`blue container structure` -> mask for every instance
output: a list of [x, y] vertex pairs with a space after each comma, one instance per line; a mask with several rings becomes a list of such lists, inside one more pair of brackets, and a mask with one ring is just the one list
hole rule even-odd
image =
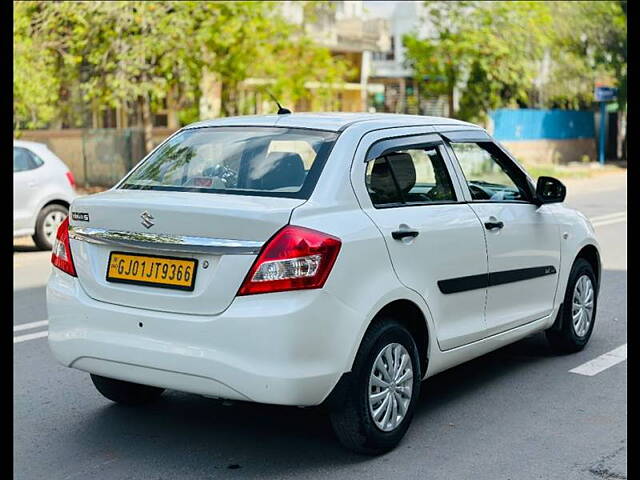
[[517, 109], [499, 109], [490, 113], [494, 126], [494, 138], [501, 141], [536, 140], [555, 140], [589, 138], [595, 138], [594, 111], [559, 110]]

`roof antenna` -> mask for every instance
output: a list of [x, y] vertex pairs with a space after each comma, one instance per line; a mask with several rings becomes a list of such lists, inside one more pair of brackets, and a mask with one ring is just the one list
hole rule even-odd
[[278, 108], [277, 114], [280, 115], [286, 114], [290, 114], [292, 113], [289, 109], [283, 108], [275, 97], [267, 89], [267, 92], [269, 95], [274, 101], [277, 104]]

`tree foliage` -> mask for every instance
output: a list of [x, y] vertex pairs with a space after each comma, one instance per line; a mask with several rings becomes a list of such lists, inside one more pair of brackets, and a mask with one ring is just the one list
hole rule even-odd
[[[431, 33], [424, 38], [415, 33], [406, 36], [404, 40], [408, 65], [413, 68], [423, 94], [429, 96], [447, 94], [450, 102], [450, 114], [471, 121], [483, 122], [489, 110], [501, 107], [527, 106], [572, 108], [583, 107], [592, 101], [594, 80], [607, 72], [617, 80], [623, 103], [626, 98], [626, 3], [609, 1], [593, 2], [503, 2], [461, 1], [453, 2], [427, 1], [426, 30]], [[458, 110], [453, 112], [453, 95], [457, 88], [461, 93]], [[542, 76], [546, 64], [549, 72]]]
[[548, 104], [565, 108], [586, 108], [593, 100], [594, 81], [611, 76], [619, 90], [618, 102], [623, 108], [626, 106], [627, 78], [627, 41], [626, 2], [610, 1], [577, 1], [575, 2], [552, 2], [549, 6], [554, 19], [551, 35], [554, 40], [552, 53], [553, 61], [550, 81], [545, 87], [548, 91]]
[[[86, 102], [98, 108], [138, 105], [142, 112], [148, 144], [150, 142], [151, 112], [163, 102], [170, 101], [174, 108], [187, 111], [186, 117], [192, 117], [200, 93], [199, 86], [204, 71], [213, 72], [221, 85], [222, 114], [233, 115], [241, 112], [239, 93], [242, 83], [250, 78], [268, 77], [273, 79], [275, 90], [293, 101], [310, 93], [303, 86], [310, 81], [341, 80], [345, 71], [344, 65], [304, 35], [304, 30], [283, 18], [273, 2], [236, 1], [228, 2], [169, 1], [165, 2], [137, 1], [96, 2], [19, 2], [15, 4], [14, 123], [31, 128], [41, 126], [57, 117], [70, 126], [83, 120], [63, 110], [73, 103]], [[39, 85], [33, 85], [31, 79], [43, 77]], [[315, 8], [315, 2], [307, 2], [306, 8]]]
[[29, 19], [33, 6], [25, 2], [15, 4], [13, 64], [14, 76], [13, 92], [14, 100], [13, 116], [16, 129], [37, 128], [44, 126], [56, 116], [56, 110], [55, 106], [58, 100], [59, 81], [55, 73], [55, 65], [53, 60], [39, 42], [34, 42], [32, 30]]

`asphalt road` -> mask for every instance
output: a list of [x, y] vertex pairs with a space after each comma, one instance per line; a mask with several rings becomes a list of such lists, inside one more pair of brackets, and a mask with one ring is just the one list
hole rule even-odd
[[603, 252], [604, 272], [595, 330], [587, 349], [577, 354], [557, 357], [550, 352], [543, 334], [538, 334], [429, 379], [423, 385], [421, 399], [411, 428], [398, 449], [378, 458], [361, 457], [343, 450], [334, 438], [327, 420], [319, 410], [236, 403], [229, 406], [195, 395], [169, 391], [154, 406], [134, 409], [114, 405], [96, 393], [87, 374], [57, 365], [48, 349], [45, 324], [25, 325], [46, 320], [44, 287], [50, 270], [48, 252], [36, 252], [29, 246], [14, 247], [14, 479], [118, 479], [304, 478], [503, 479], [627, 479], [627, 361], [623, 361], [591, 377], [568, 371], [627, 343], [626, 176], [610, 176], [605, 180], [589, 180], [570, 187], [567, 203], [594, 219]]

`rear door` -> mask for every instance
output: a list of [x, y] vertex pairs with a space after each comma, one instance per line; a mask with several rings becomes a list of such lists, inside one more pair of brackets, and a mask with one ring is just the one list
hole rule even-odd
[[450, 169], [450, 162], [441, 139], [436, 135], [430, 134], [403, 136], [403, 129], [398, 129], [392, 139], [388, 132], [374, 132], [366, 135], [360, 144], [352, 172], [352, 182], [364, 211], [375, 223], [384, 237], [396, 274], [403, 284], [420, 294], [427, 303], [436, 326], [439, 345], [445, 350], [483, 338], [485, 326], [484, 318], [485, 288], [461, 289], [460, 283], [477, 282], [477, 276], [484, 278], [487, 274], [487, 260], [483, 229], [473, 210], [464, 202], [461, 190]]
[[551, 313], [557, 285], [560, 260], [560, 239], [559, 228], [549, 207], [544, 205], [538, 207], [533, 201], [533, 187], [523, 170], [483, 131], [444, 133], [448, 147], [457, 160], [455, 164], [459, 177], [463, 179], [465, 198], [482, 223], [487, 243], [489, 274], [486, 309], [487, 335], [498, 333], [543, 317]]

